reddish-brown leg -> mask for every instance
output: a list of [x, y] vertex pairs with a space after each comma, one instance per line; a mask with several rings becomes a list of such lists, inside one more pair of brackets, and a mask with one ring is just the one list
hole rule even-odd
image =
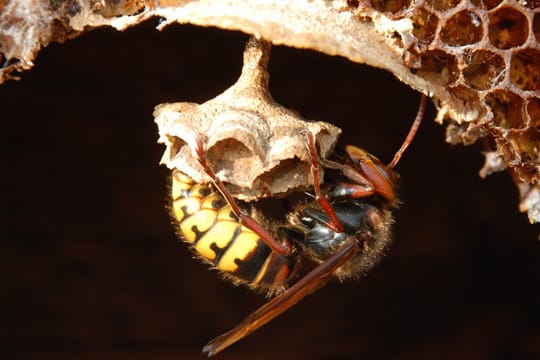
[[252, 217], [241, 210], [236, 201], [232, 195], [221, 181], [215, 174], [207, 162], [202, 139], [198, 139], [195, 151], [197, 160], [208, 176], [212, 179], [212, 183], [225, 199], [230, 206], [234, 214], [240, 219], [240, 223], [253, 231], [274, 251], [278, 253], [287, 255], [292, 253], [292, 247], [285, 238], [283, 244], [282, 244], [275, 240], [271, 234]]
[[333, 231], [339, 233], [344, 232], [344, 227], [338, 218], [329, 200], [322, 192], [320, 186], [320, 173], [319, 158], [315, 144], [315, 140], [311, 132], [306, 132], [308, 150], [311, 158], [311, 173], [313, 178], [315, 198], [325, 213], [329, 216], [330, 220], [326, 225]]
[[371, 196], [377, 192], [375, 185], [371, 179], [367, 176], [354, 169], [354, 168], [346, 164], [337, 163], [337, 162], [325, 159], [320, 159], [319, 161], [324, 167], [340, 171], [344, 176], [352, 181], [351, 183], [339, 183], [332, 192], [332, 197], [361, 198]]

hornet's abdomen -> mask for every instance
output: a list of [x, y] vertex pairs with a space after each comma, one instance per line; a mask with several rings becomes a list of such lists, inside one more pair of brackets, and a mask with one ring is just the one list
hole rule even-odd
[[178, 227], [178, 232], [181, 237], [202, 260], [221, 272], [234, 282], [247, 284], [248, 286], [274, 292], [278, 291], [283, 288], [294, 267], [294, 260], [292, 256], [287, 256], [275, 252], [252, 230], [242, 225], [223, 196], [210, 184], [197, 184], [191, 178], [175, 169], [172, 175], [172, 188], [171, 194], [172, 200], [171, 213]]

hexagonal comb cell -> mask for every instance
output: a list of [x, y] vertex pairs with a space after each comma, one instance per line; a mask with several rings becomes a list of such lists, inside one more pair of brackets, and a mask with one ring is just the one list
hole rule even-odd
[[468, 102], [470, 103], [474, 102], [479, 101], [479, 96], [477, 91], [472, 90], [468, 87], [464, 85], [458, 85], [449, 88], [449, 92], [453, 94], [456, 98], [460, 99], [464, 102]]
[[510, 91], [498, 90], [486, 96], [486, 102], [491, 108], [493, 115], [493, 120], [497, 125], [506, 129], [516, 129], [523, 128], [525, 125], [523, 117], [523, 99]]
[[387, 12], [395, 14], [404, 10], [410, 6], [412, 0], [372, 0], [371, 5], [377, 10], [383, 12]]
[[533, 49], [526, 49], [516, 53], [512, 56], [510, 70], [510, 79], [515, 86], [523, 90], [532, 90], [536, 91], [540, 90], [540, 51]]
[[458, 79], [459, 75], [456, 58], [452, 55], [448, 54], [441, 50], [431, 50], [421, 54], [421, 65], [417, 72], [418, 75], [428, 79], [435, 77], [441, 78], [447, 84], [452, 84]]
[[540, 131], [540, 98], [537, 97], [533, 97], [528, 100], [527, 111], [531, 120], [531, 125]]
[[496, 47], [502, 49], [507, 49], [516, 47], [522, 45], [527, 40], [529, 29], [528, 22], [526, 16], [514, 8], [505, 7], [495, 11], [489, 15], [489, 41]]
[[422, 42], [427, 43], [431, 43], [435, 36], [439, 21], [439, 19], [437, 15], [423, 8], [418, 8], [414, 13], [412, 18], [413, 24], [413, 34]]
[[451, 46], [462, 46], [476, 43], [482, 39], [483, 33], [481, 19], [473, 11], [464, 10], [457, 13], [448, 19], [442, 29], [440, 35], [442, 41]]
[[526, 7], [531, 9], [535, 9], [540, 8], [540, 0], [529, 0], [525, 1], [521, 1], [522, 5]]
[[[536, 159], [531, 155], [540, 153], [540, 133], [534, 128], [530, 128], [522, 132], [508, 133], [507, 139], [513, 149], [518, 155], [519, 158], [526, 162], [534, 163]], [[535, 167], [527, 165], [520, 165], [523, 167], [520, 172], [524, 173], [528, 173], [528, 176], [535, 177], [538, 171]]]
[[502, 1], [503, 0], [471, 0], [472, 4], [475, 6], [480, 8], [489, 10], [494, 8], [499, 5]]
[[426, 0], [426, 5], [430, 8], [434, 10], [441, 11], [445, 11], [453, 8], [458, 5], [461, 1], [462, 0]]
[[479, 90], [487, 90], [493, 87], [499, 83], [504, 75], [505, 64], [503, 59], [498, 55], [490, 51], [484, 50], [473, 51], [472, 54], [466, 57], [467, 66], [463, 69], [463, 75], [466, 83], [473, 88]]

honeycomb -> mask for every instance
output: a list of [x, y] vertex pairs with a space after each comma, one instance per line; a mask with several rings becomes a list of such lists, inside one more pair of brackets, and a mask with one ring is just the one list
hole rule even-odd
[[448, 139], [455, 143], [462, 142], [469, 143], [488, 133], [518, 181], [537, 183], [540, 179], [540, 76], [540, 1], [464, 0], [430, 0], [413, 2], [409, 0], [373, 0], [370, 5], [378, 11], [385, 13], [395, 19], [410, 17], [414, 25], [413, 33], [419, 41], [408, 50], [420, 61], [410, 61], [410, 71], [429, 80], [443, 81], [452, 95], [466, 103], [484, 103], [489, 113], [478, 116], [480, 120], [458, 128], [450, 126]]
[[[422, 1], [400, 0], [374, 0], [367, 4], [348, 2], [352, 7], [369, 6], [393, 19], [412, 18], [414, 28], [412, 32], [418, 41], [408, 49], [410, 57], [406, 62], [413, 73], [431, 82], [442, 82], [453, 96], [466, 104], [480, 103], [485, 105], [483, 113], [478, 114], [474, 120], [463, 125], [451, 124], [447, 131], [447, 139], [453, 143], [471, 143], [487, 135], [492, 141], [492, 146], [502, 158], [517, 182], [538, 185], [540, 179], [540, 0], [509, 1], [495, 0], [428, 0]], [[490, 172], [500, 171], [500, 166], [496, 169], [486, 169]]]

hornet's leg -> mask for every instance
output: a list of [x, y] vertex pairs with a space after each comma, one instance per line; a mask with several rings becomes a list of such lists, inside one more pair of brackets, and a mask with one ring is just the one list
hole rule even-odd
[[240, 223], [250, 229], [262, 238], [262, 240], [274, 251], [278, 253], [287, 255], [292, 253], [292, 246], [285, 240], [284, 245], [275, 240], [272, 235], [251, 216], [242, 211], [238, 205], [238, 204], [232, 195], [221, 181], [215, 174], [207, 162], [202, 139], [197, 140], [196, 157], [199, 163], [206, 173], [212, 180], [213, 184], [226, 200], [229, 205], [236, 216], [240, 219]]
[[322, 192], [320, 186], [321, 181], [320, 176], [320, 169], [318, 153], [316, 148], [315, 139], [311, 132], [306, 132], [307, 140], [307, 145], [311, 160], [311, 170], [314, 186], [315, 199], [319, 204], [323, 210], [329, 217], [329, 221], [326, 225], [333, 231], [339, 233], [343, 232], [344, 228], [337, 216], [329, 200]]

